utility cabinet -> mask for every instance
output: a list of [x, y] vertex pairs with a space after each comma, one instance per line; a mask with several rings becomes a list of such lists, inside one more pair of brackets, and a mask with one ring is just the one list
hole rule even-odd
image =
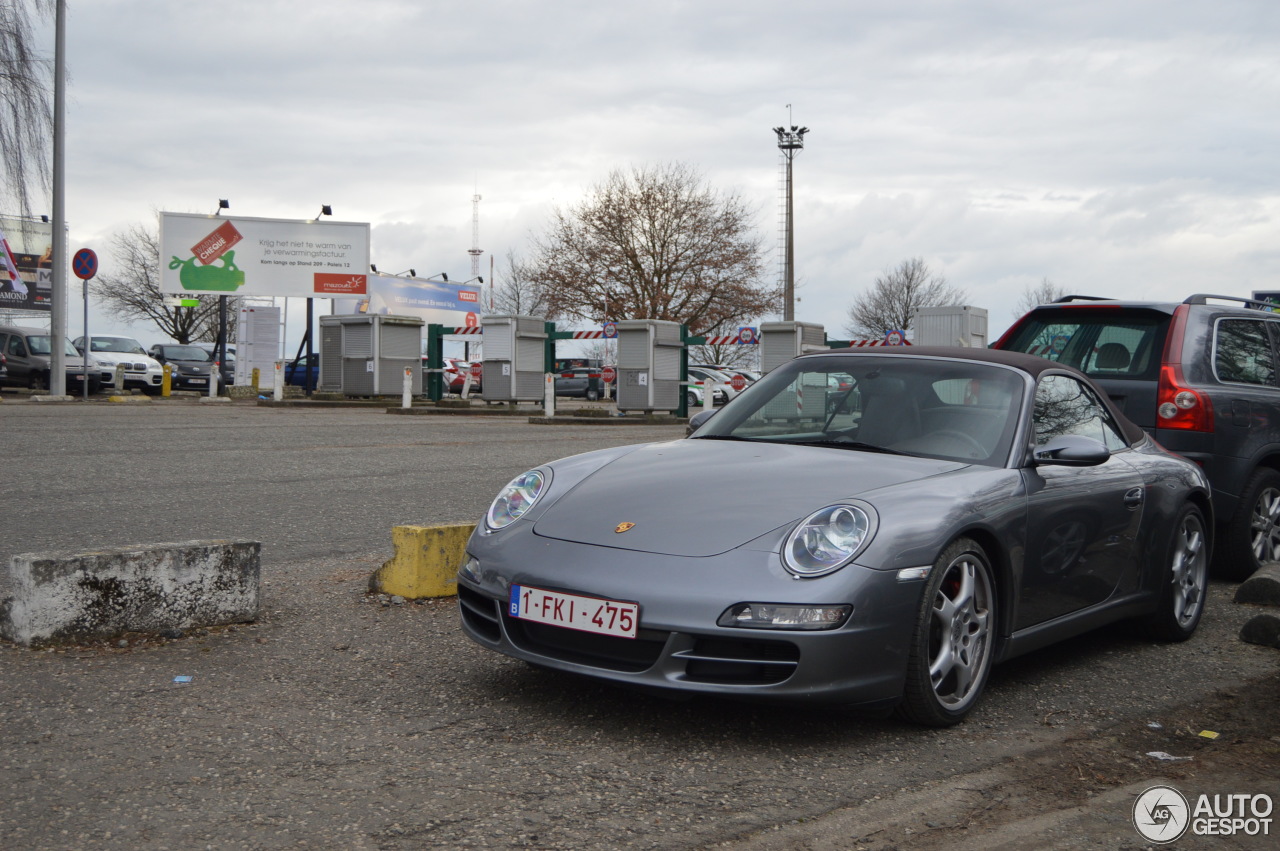
[[824, 325], [819, 324], [790, 321], [760, 323], [760, 355], [762, 372], [767, 372], [800, 355], [812, 352], [827, 350]]
[[983, 348], [988, 346], [988, 310], [977, 307], [954, 305], [953, 306], [923, 307], [916, 310], [912, 318], [913, 340], [914, 345], [937, 346], [957, 346]]
[[617, 322], [617, 406], [619, 411], [673, 411], [678, 409], [682, 390], [680, 385], [681, 357], [684, 346], [680, 324], [675, 322], [643, 319], [639, 320], [622, 320]]
[[487, 401], [542, 401], [545, 393], [546, 323], [543, 318], [517, 315], [489, 315], [481, 317], [483, 332], [483, 348], [481, 398]]
[[417, 317], [390, 315], [331, 315], [320, 317], [320, 376], [318, 390], [325, 392], [337, 392], [347, 396], [402, 395], [405, 369], [409, 367], [412, 378], [411, 393], [419, 396], [422, 392], [421, 352], [423, 319]]

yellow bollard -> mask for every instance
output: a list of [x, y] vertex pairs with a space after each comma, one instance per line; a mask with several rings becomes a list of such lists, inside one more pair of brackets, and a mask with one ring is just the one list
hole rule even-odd
[[464, 558], [466, 543], [475, 527], [473, 523], [441, 526], [398, 526], [392, 528], [392, 538], [395, 549], [394, 556], [370, 576], [369, 589], [374, 592], [414, 599], [451, 596], [456, 594], [456, 573]]
[[163, 367], [163, 375], [161, 389], [161, 397], [167, 397], [171, 396], [172, 388], [172, 365], [166, 363]]
[[251, 375], [251, 379], [252, 389], [254, 396], [257, 396], [259, 392], [259, 387], [260, 371], [259, 367], [253, 367]]

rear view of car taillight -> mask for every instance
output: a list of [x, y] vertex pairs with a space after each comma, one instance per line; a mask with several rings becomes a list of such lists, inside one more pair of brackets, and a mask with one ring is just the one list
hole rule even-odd
[[1178, 365], [1166, 363], [1161, 368], [1157, 400], [1157, 428], [1212, 432], [1214, 425], [1212, 405], [1208, 396], [1188, 387]]

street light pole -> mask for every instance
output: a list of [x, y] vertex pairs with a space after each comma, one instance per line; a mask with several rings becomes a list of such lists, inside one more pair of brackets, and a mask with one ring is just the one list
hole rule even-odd
[[65, 47], [65, 0], [57, 0], [55, 15], [54, 121], [52, 176], [52, 212], [53, 222], [52, 249], [53, 271], [50, 323], [51, 356], [50, 360], [49, 391], [52, 395], [66, 395], [65, 335], [68, 323], [68, 298], [67, 273], [68, 265], [65, 202], [65, 70], [66, 66]]
[[778, 140], [778, 146], [785, 160], [785, 235], [783, 287], [784, 291], [784, 321], [794, 321], [795, 288], [794, 283], [794, 238], [792, 165], [794, 157], [804, 146], [804, 135], [809, 132], [808, 128], [791, 125], [789, 129], [782, 127], [773, 128]]

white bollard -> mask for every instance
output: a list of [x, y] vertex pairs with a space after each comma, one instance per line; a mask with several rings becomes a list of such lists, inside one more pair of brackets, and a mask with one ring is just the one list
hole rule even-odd
[[555, 374], [551, 373], [545, 373], [544, 378], [545, 383], [544, 390], [544, 416], [551, 417], [555, 416], [556, 395], [555, 392]]
[[704, 381], [702, 386], [703, 392], [702, 407], [704, 411], [714, 410], [714, 403], [715, 389], [716, 385], [709, 381]]
[[402, 402], [401, 407], [406, 409], [411, 407], [412, 393], [412, 367], [405, 367], [403, 376], [402, 387]]
[[125, 393], [125, 374], [126, 372], [124, 364], [117, 364], [115, 372], [115, 389], [117, 394], [121, 394]]
[[274, 379], [273, 396], [273, 401], [280, 401], [283, 399], [284, 387], [284, 360], [277, 360], [274, 365], [275, 373]]
[[464, 383], [460, 392], [461, 398], [464, 401], [468, 400], [472, 379], [470, 370], [468, 370], [464, 379]]
[[208, 388], [208, 397], [213, 398], [218, 395], [218, 382], [220, 378], [220, 364], [215, 361], [212, 365], [210, 372]]

